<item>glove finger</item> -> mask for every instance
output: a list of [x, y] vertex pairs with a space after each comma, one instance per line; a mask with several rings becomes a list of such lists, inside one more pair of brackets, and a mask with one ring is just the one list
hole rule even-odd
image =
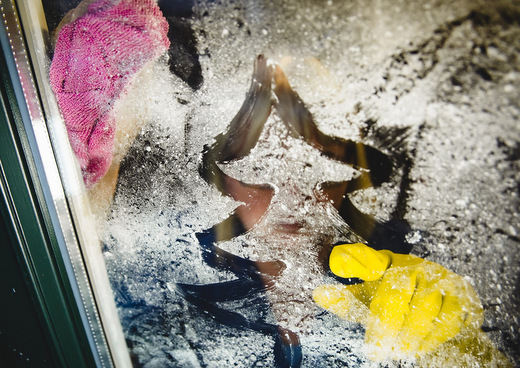
[[460, 331], [464, 322], [464, 311], [461, 305], [459, 297], [452, 294], [447, 294], [443, 296], [441, 309], [436, 319], [435, 318], [433, 329], [423, 340], [419, 347], [419, 351], [422, 353], [426, 353], [434, 350], [442, 344], [456, 336]]
[[343, 285], [321, 285], [313, 291], [313, 298], [316, 303], [323, 308], [337, 315], [341, 318], [350, 321], [365, 324], [369, 313], [369, 308], [354, 295], [362, 284], [358, 285], [345, 286]]
[[430, 334], [435, 327], [435, 321], [441, 311], [443, 300], [443, 289], [452, 290], [453, 285], [447, 285], [446, 279], [449, 275], [445, 268], [434, 263], [421, 260], [422, 262], [418, 269], [414, 294], [409, 304], [410, 310], [406, 316], [398, 338], [398, 347], [404, 354], [410, 354], [418, 351], [423, 339]]
[[420, 285], [417, 289], [409, 305], [411, 310], [405, 317], [402, 328], [398, 336], [399, 346], [400, 350], [406, 353], [412, 353], [418, 351], [423, 339], [431, 333], [435, 326], [435, 321], [441, 311], [443, 298], [440, 289], [424, 288]]
[[345, 244], [334, 247], [329, 258], [329, 266], [332, 272], [336, 275], [343, 278], [358, 278], [367, 281], [374, 281], [381, 278], [391, 263], [391, 258], [389, 254], [377, 251], [361, 243]]
[[439, 282], [437, 287], [443, 291], [443, 298], [441, 310], [434, 323], [434, 328], [431, 333], [427, 335], [420, 347], [420, 352], [428, 352], [433, 350], [443, 343], [456, 336], [463, 328], [478, 331], [483, 321], [483, 309], [479, 299], [475, 291], [468, 281], [456, 274], [446, 270]]
[[368, 319], [365, 337], [365, 342], [369, 345], [382, 349], [380, 353], [386, 355], [385, 349], [391, 349], [394, 345], [405, 320], [405, 316], [410, 312], [410, 302], [416, 290], [417, 280], [418, 274], [422, 271], [421, 267], [409, 268], [399, 268], [388, 269], [377, 289], [370, 305], [370, 318]]

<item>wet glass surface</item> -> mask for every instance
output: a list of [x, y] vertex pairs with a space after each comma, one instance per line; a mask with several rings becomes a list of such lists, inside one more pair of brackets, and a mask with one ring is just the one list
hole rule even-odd
[[[448, 268], [472, 284], [484, 308], [483, 330], [511, 361], [518, 364], [519, 143], [520, 29], [517, 20], [520, 12], [513, 4], [485, 5], [470, 1], [364, 2], [338, 2], [330, 1], [244, 1], [158, 2], [168, 25], [169, 49], [134, 75], [126, 90], [110, 103], [116, 124], [113, 181], [92, 186], [91, 196], [108, 270], [127, 341], [136, 366], [327, 366], [383, 366], [414, 365], [414, 359], [373, 361], [364, 343], [366, 324], [342, 319], [317, 305], [311, 295], [321, 285], [347, 282], [329, 273], [328, 258], [334, 244], [362, 242], [375, 249], [388, 249], [398, 253], [411, 253]], [[443, 367], [450, 354], [459, 362], [471, 362], [473, 358], [447, 350], [417, 364]], [[56, 25], [73, 4], [45, 4], [49, 26]]]

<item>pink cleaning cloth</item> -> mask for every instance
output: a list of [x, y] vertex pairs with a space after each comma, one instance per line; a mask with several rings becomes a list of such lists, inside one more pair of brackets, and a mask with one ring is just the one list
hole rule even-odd
[[66, 125], [71, 145], [79, 161], [86, 187], [90, 188], [104, 176], [111, 164], [114, 146], [115, 130], [115, 118], [112, 112], [114, 103], [125, 91], [134, 76], [147, 63], [157, 58], [167, 50], [170, 44], [167, 36], [168, 24], [154, 0], [98, 0], [89, 6], [86, 14], [63, 27], [59, 33], [50, 70], [50, 81]]

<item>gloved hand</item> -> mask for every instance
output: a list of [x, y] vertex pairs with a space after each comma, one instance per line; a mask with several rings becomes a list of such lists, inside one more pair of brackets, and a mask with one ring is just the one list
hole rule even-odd
[[154, 60], [167, 51], [170, 43], [167, 37], [168, 24], [154, 0], [124, 0], [120, 1], [106, 0], [85, 1], [81, 7], [85, 14], [62, 26], [59, 32], [50, 69], [50, 82], [65, 122], [71, 145], [80, 164], [86, 187], [90, 188], [102, 178], [109, 169], [113, 156], [116, 127], [114, 112], [115, 102], [126, 92], [137, 73], [148, 63]]
[[343, 278], [359, 278], [365, 282], [352, 285], [324, 285], [314, 290], [313, 297], [317, 304], [344, 319], [364, 324], [366, 328], [365, 341], [369, 357], [375, 360], [404, 358], [424, 355], [433, 351], [463, 331], [479, 331], [483, 320], [483, 308], [474, 290], [467, 280], [439, 265], [412, 255], [396, 254], [386, 250], [377, 251], [363, 244], [343, 244], [334, 248], [330, 256], [329, 264], [332, 272]]

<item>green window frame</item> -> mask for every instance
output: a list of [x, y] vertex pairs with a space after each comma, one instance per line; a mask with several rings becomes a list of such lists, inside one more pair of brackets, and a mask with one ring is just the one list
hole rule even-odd
[[131, 364], [111, 293], [97, 237], [89, 225], [84, 188], [79, 180], [80, 175], [64, 135], [64, 126], [49, 88], [45, 61], [46, 27], [40, 0], [0, 0], [2, 19], [0, 26], [0, 70], [2, 82], [0, 88], [0, 185], [1, 195], [0, 250], [0, 366], [12, 367], [127, 367]]

